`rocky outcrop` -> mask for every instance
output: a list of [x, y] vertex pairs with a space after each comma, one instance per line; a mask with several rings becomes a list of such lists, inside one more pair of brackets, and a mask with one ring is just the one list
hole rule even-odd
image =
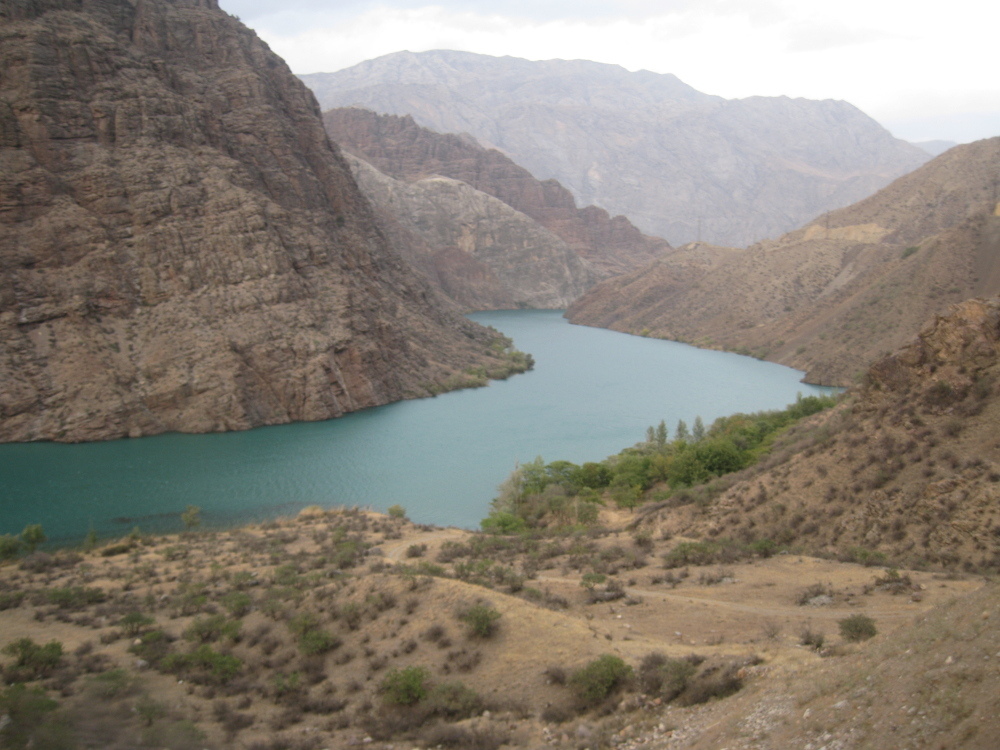
[[410, 182], [440, 175], [464, 182], [476, 189], [502, 201], [556, 235], [589, 264], [598, 278], [605, 278], [635, 270], [673, 249], [665, 240], [643, 234], [623, 216], [610, 217], [605, 210], [592, 206], [578, 209], [572, 194], [555, 180], [540, 181], [497, 150], [484, 148], [467, 136], [438, 133], [420, 126], [409, 116], [380, 115], [365, 109], [350, 107], [324, 111], [323, 120], [328, 132], [344, 149], [360, 157], [383, 173]]
[[391, 114], [411, 115], [418, 124], [440, 132], [468, 133], [485, 146], [498, 149], [540, 179], [554, 178], [571, 191], [580, 206], [592, 204], [628, 217], [640, 230], [679, 244], [699, 240], [727, 246], [741, 246], [794, 229], [823, 212], [854, 203], [930, 159], [926, 152], [896, 138], [848, 102], [765, 97], [729, 100], [696, 91], [674, 77], [585, 61], [531, 61], [450, 51], [398, 52], [336, 72], [302, 76], [325, 108], [357, 106]]
[[530, 308], [564, 309], [593, 283], [590, 268], [560, 238], [520, 212], [461, 181], [438, 176], [408, 183], [386, 176], [359, 158], [347, 155], [360, 188], [376, 209], [381, 223], [408, 262], [423, 273], [442, 292], [467, 310]]
[[827, 216], [775, 241], [759, 243], [715, 266], [675, 268], [668, 260], [596, 286], [567, 311], [570, 321], [750, 353], [806, 371], [807, 382], [850, 386], [871, 361], [902, 345], [919, 330], [923, 322], [961, 299], [1000, 293], [1000, 216], [995, 183], [1000, 165], [1000, 137], [955, 148], [865, 200]]
[[0, 14], [0, 439], [79, 441], [172, 431], [202, 432], [338, 416], [345, 412], [427, 393], [457, 371], [483, 364], [489, 334], [459, 316], [393, 252], [325, 130], [314, 97], [255, 35], [208, 0], [6, 0]]

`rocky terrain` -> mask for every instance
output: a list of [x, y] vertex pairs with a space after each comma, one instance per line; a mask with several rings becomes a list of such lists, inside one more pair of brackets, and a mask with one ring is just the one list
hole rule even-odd
[[348, 411], [433, 392], [467, 368], [497, 365], [487, 332], [463, 319], [402, 261], [384, 237], [342, 158], [324, 131], [315, 98], [254, 35], [210, 0], [101, 0], [89, 3], [10, 0], [0, 10], [0, 440], [91, 440], [170, 431], [213, 431], [333, 417]]
[[555, 180], [540, 181], [499, 151], [482, 147], [469, 137], [437, 132], [418, 126], [411, 116], [381, 115], [361, 108], [350, 107], [327, 110], [322, 116], [329, 135], [345, 150], [356, 155], [386, 174], [400, 180], [414, 182], [434, 177], [445, 177], [460, 181], [503, 202], [556, 235], [589, 264], [596, 278], [605, 278], [637, 269], [673, 249], [665, 240], [641, 234], [624, 216], [610, 217], [607, 212], [595, 206], [578, 208], [572, 194]]
[[762, 357], [806, 371], [807, 382], [849, 386], [872, 360], [888, 353], [909, 340], [929, 317], [943, 312], [949, 304], [971, 297], [1000, 293], [1000, 219], [996, 178], [1000, 171], [1000, 137], [954, 148], [860, 203], [826, 215], [777, 240], [759, 243], [741, 252], [727, 253], [723, 264], [676, 269], [668, 258], [639, 271], [598, 285], [566, 312], [572, 322], [686, 341], [702, 346], [722, 347]]
[[409, 264], [423, 272], [431, 284], [466, 310], [529, 308], [564, 309], [595, 281], [589, 265], [555, 234], [503, 202], [460, 181], [441, 176], [410, 182], [392, 179], [363, 160], [346, 155], [361, 190], [375, 208], [380, 223]]
[[554, 178], [571, 191], [579, 205], [591, 204], [625, 216], [644, 232], [665, 238], [674, 245], [696, 240], [737, 247], [792, 230], [825, 211], [854, 203], [928, 160], [926, 151], [897, 139], [860, 111], [846, 102], [760, 97], [730, 101], [698, 92], [675, 77], [585, 61], [531, 61], [447, 51], [393, 53], [337, 72], [302, 75], [324, 108], [357, 106], [388, 114], [411, 115], [417, 124], [441, 132], [472, 135], [481, 145], [499, 150], [540, 179]]

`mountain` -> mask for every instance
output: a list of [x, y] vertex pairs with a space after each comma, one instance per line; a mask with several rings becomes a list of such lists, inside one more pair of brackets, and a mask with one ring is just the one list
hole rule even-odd
[[988, 296], [1000, 292], [1000, 212], [997, 189], [1000, 137], [954, 148], [867, 199], [828, 215], [780, 238], [755, 245], [711, 269], [673, 268], [669, 261], [660, 261], [641, 271], [597, 285], [566, 312], [570, 321], [750, 353], [806, 371], [807, 382], [849, 386], [870, 362], [907, 342], [925, 321], [953, 303], [972, 296]]
[[433, 392], [453, 374], [488, 363], [489, 333], [465, 320], [408, 267], [387, 242], [341, 156], [324, 131], [315, 99], [266, 46], [212, 0], [103, 0], [82, 5], [72, 0], [9, 0], [0, 11], [0, 439], [80, 441], [172, 431], [205, 432], [338, 416], [348, 411]]
[[462, 181], [436, 176], [412, 182], [392, 179], [358, 157], [346, 155], [359, 186], [375, 208], [381, 224], [410, 265], [423, 272], [436, 288], [467, 310], [530, 308], [564, 309], [594, 283], [589, 266], [558, 237], [527, 216]]
[[334, 73], [316, 73], [300, 77], [314, 90], [323, 108], [358, 106], [384, 113], [412, 116], [419, 125], [442, 132], [471, 134], [482, 145], [500, 150], [540, 179], [554, 178], [571, 191], [579, 205], [592, 204], [628, 217], [640, 230], [678, 244], [694, 240], [738, 247], [786, 232], [828, 210], [854, 203], [928, 160], [927, 153], [894, 137], [866, 115], [846, 102], [760, 97], [732, 101], [698, 92], [675, 77], [585, 61], [531, 61], [450, 51], [393, 53]]
[[845, 403], [779, 442], [765, 462], [740, 474], [730, 475], [711, 502], [686, 505], [676, 498], [645, 508], [638, 523], [668, 533], [698, 537], [765, 538], [815, 554], [836, 555], [861, 563], [868, 550], [907, 567], [938, 567], [969, 570], [995, 570], [1000, 564], [1000, 547], [995, 529], [1000, 528], [1000, 445], [997, 441], [997, 426], [1000, 422], [1000, 297], [959, 302], [926, 323], [912, 342], [872, 364]]
[[411, 182], [430, 177], [441, 176], [464, 182], [476, 189], [502, 201], [557, 235], [588, 263], [598, 279], [635, 270], [672, 249], [665, 240], [641, 234], [624, 216], [610, 217], [607, 212], [594, 206], [578, 209], [571, 193], [554, 180], [540, 181], [497, 150], [484, 148], [468, 137], [440, 133], [421, 127], [409, 116], [380, 115], [360, 108], [351, 107], [328, 110], [322, 115], [327, 132], [341, 147], [365, 160], [382, 172], [397, 179]]
[[927, 141], [917, 142], [912, 143], [933, 156], [937, 156], [959, 144], [955, 142], [943, 140], [931, 140]]

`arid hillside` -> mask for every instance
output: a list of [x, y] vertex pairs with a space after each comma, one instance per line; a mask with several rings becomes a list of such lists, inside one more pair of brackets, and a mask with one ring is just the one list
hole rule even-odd
[[466, 320], [406, 265], [385, 239], [346, 164], [324, 131], [315, 97], [255, 35], [210, 0], [105, 0], [93, 2], [11, 0], [0, 5], [0, 440], [94, 440], [172, 431], [205, 432], [334, 417], [353, 410], [433, 392], [468, 368], [497, 365], [488, 332]]
[[1000, 298], [962, 302], [926, 325], [914, 342], [873, 364], [843, 404], [788, 433], [764, 462], [741, 473], [731, 474], [704, 488], [704, 495], [681, 493], [659, 504], [643, 507], [636, 523], [641, 527], [701, 538], [769, 539], [815, 553], [862, 560], [870, 553], [892, 564], [994, 572], [1000, 567]]
[[850, 386], [874, 358], [884, 356], [910, 339], [928, 317], [944, 312], [947, 305], [970, 297], [1000, 293], [1000, 208], [997, 176], [1000, 172], [1000, 137], [954, 148], [860, 203], [829, 214], [775, 241], [756, 244], [714, 268], [674, 270], [668, 258], [633, 274], [599, 284], [566, 312], [572, 322], [746, 352], [806, 371], [806, 382]]
[[592, 267], [596, 278], [604, 278], [637, 269], [672, 249], [665, 240], [643, 234], [623, 216], [610, 217], [605, 210], [592, 206], [578, 208], [572, 194], [555, 180], [540, 181], [499, 151], [483, 147], [468, 137], [437, 132], [417, 125], [411, 116], [380, 115], [365, 109], [352, 107], [327, 110], [323, 115], [324, 124], [331, 137], [347, 151], [356, 155], [391, 177], [410, 182], [436, 177], [458, 180], [505, 203], [556, 235]]

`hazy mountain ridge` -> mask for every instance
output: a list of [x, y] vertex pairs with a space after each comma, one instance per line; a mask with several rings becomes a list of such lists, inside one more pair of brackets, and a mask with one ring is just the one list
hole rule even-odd
[[674, 269], [666, 260], [637, 273], [602, 283], [574, 304], [567, 314], [573, 322], [751, 352], [806, 371], [808, 382], [849, 385], [869, 362], [905, 343], [928, 318], [943, 311], [949, 302], [1000, 292], [1000, 215], [997, 210], [996, 177], [1000, 156], [1000, 138], [957, 147], [856, 205], [832, 213], [775, 241], [758, 243], [710, 272]]
[[729, 101], [697, 92], [674, 77], [581, 61], [534, 62], [446, 51], [391, 54], [339, 72], [300, 76], [314, 89], [323, 107], [360, 106], [391, 114], [411, 114], [419, 124], [441, 132], [470, 133], [485, 146], [498, 148], [540, 179], [554, 177], [569, 189], [580, 204], [593, 204], [624, 215], [644, 231], [677, 243], [700, 239], [724, 245], [742, 245], [789, 230], [827, 210], [852, 203], [927, 160], [927, 153], [894, 137], [847, 102], [758, 97]]
[[389, 247], [343, 161], [324, 132], [315, 99], [264, 44], [210, 0], [65, 2], [5, 2], [0, 27], [0, 257], [3, 271], [0, 289], [0, 438], [7, 440], [86, 440], [162, 432], [237, 429], [279, 422], [320, 419], [418, 394], [456, 372], [483, 363], [488, 336], [433, 293]]
[[439, 175], [468, 183], [471, 187], [497, 198], [557, 235], [590, 264], [596, 278], [620, 274], [637, 268], [672, 249], [665, 240], [641, 234], [624, 216], [610, 217], [604, 210], [593, 206], [578, 209], [571, 194], [555, 180], [538, 181], [527, 171], [496, 150], [483, 148], [467, 137], [438, 133], [419, 126], [408, 116], [380, 115], [358, 107], [327, 110], [323, 116], [328, 133], [346, 150], [357, 155], [383, 172], [396, 178], [411, 181]]

